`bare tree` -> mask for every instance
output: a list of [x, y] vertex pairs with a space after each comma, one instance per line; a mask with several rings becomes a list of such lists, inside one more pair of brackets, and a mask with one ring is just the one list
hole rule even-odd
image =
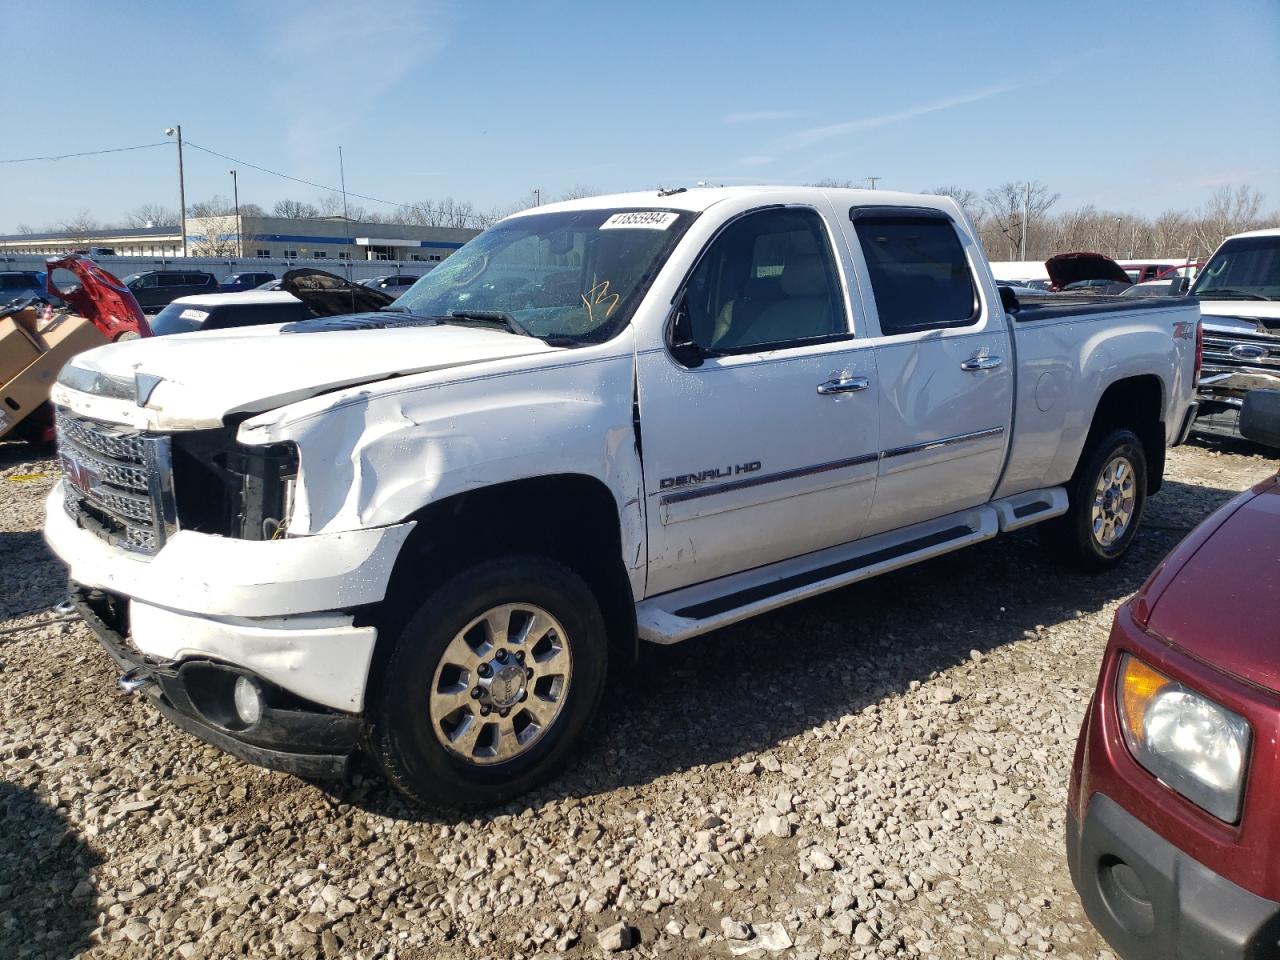
[[[220, 214], [193, 217], [188, 220], [188, 251], [191, 256], [204, 257], [232, 257], [238, 255], [241, 247], [241, 241], [237, 234], [237, 224], [234, 214]], [[252, 238], [245, 238], [246, 243]]]
[[16, 229], [16, 233], [23, 235], [32, 235], [38, 232], [36, 228], [26, 223], [18, 223]]
[[291, 199], [283, 199], [275, 203], [271, 212], [273, 217], [288, 219], [312, 219], [320, 216], [320, 210], [313, 204]]
[[1028, 257], [1034, 244], [1033, 233], [1044, 226], [1043, 222], [1047, 212], [1059, 198], [1059, 194], [1050, 192], [1046, 185], [1038, 181], [1008, 182], [986, 191], [983, 199], [992, 220], [984, 235], [988, 250], [995, 250], [1006, 242], [1010, 260], [1019, 259], [1019, 251], [1025, 242]]
[[923, 191], [927, 194], [950, 197], [958, 203], [975, 228], [980, 231], [985, 217], [985, 211], [983, 207], [981, 198], [977, 192], [968, 189], [957, 185], [950, 184]]
[[1198, 212], [1195, 235], [1204, 254], [1211, 253], [1227, 236], [1243, 231], [1257, 225], [1264, 196], [1255, 189], [1247, 185], [1225, 186], [1218, 189]]
[[192, 218], [220, 217], [234, 214], [234, 203], [228, 198], [220, 194], [216, 194], [207, 199], [189, 203], [187, 209], [187, 217]]
[[239, 207], [239, 212], [242, 217], [250, 217], [261, 218], [266, 216], [264, 209], [259, 205], [255, 203], [241, 203]]
[[128, 224], [133, 227], [143, 227], [147, 226], [164, 227], [178, 226], [180, 219], [177, 210], [159, 203], [145, 203], [133, 209], [126, 215]]
[[866, 186], [866, 181], [860, 181], [856, 182], [848, 179], [824, 178], [806, 185], [819, 188], [844, 189], [852, 188], [859, 189]]
[[363, 207], [348, 201], [345, 205], [345, 214], [343, 198], [340, 193], [331, 193], [325, 195], [319, 202], [319, 215], [325, 217], [341, 217], [346, 216], [349, 220], [358, 221], [366, 219], [366, 212]]
[[81, 211], [74, 216], [62, 221], [57, 225], [56, 230], [73, 239], [86, 239], [101, 233], [102, 227], [98, 220], [86, 211]]
[[592, 187], [576, 184], [563, 193], [559, 198], [562, 201], [594, 197], [601, 195], [602, 191]]

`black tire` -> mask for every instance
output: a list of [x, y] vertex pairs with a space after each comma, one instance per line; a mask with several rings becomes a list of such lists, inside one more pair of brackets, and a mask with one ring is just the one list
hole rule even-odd
[[[1068, 486], [1069, 507], [1067, 513], [1040, 526], [1041, 543], [1062, 561], [1087, 572], [1100, 572], [1113, 566], [1121, 560], [1135, 538], [1145, 509], [1147, 484], [1147, 461], [1143, 444], [1133, 431], [1123, 428], [1115, 428], [1100, 433], [1092, 440]], [[1133, 502], [1129, 522], [1108, 544], [1095, 532], [1094, 513], [1095, 501], [1103, 473], [1118, 458], [1123, 458], [1133, 471]]]
[[[604, 618], [594, 594], [575, 572], [548, 557], [517, 556], [481, 562], [458, 573], [429, 595], [408, 620], [398, 636], [371, 714], [370, 749], [389, 783], [416, 803], [439, 810], [454, 811], [496, 805], [528, 791], [554, 777], [578, 746], [599, 705], [607, 675], [608, 645]], [[487, 763], [470, 761], [446, 747], [436, 732], [440, 725], [430, 715], [429, 700], [438, 668], [450, 645], [474, 619], [503, 604], [532, 604], [542, 609], [562, 625], [572, 670], [559, 712], [530, 745], [512, 759]], [[498, 721], [496, 713], [481, 720], [476, 706], [476, 722]]]

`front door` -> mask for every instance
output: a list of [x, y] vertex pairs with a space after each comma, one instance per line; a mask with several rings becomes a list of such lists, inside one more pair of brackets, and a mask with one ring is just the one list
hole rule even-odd
[[639, 353], [638, 374], [649, 548], [649, 596], [858, 538], [872, 502], [878, 457], [877, 391], [873, 350], [851, 334], [843, 285], [826, 220], [814, 208], [786, 206], [749, 212], [730, 222], [707, 246], [677, 302], [678, 324], [699, 351], [652, 349]]

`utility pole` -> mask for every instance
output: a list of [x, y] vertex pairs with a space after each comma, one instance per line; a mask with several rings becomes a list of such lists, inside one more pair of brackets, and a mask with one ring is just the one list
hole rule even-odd
[[541, 206], [541, 192], [540, 188], [535, 188], [533, 192], [535, 200], [535, 206]]
[[869, 189], [874, 190], [876, 189], [876, 184], [879, 180], [884, 178], [877, 176], [869, 176], [865, 178], [867, 179], [869, 185]]
[[[344, 233], [347, 244], [350, 245], [350, 221], [348, 213], [347, 197], [345, 187], [345, 170], [342, 145], [339, 145], [340, 183], [342, 191], [343, 207]], [[350, 280], [352, 275], [352, 254], [348, 250], [347, 267], [347, 279]], [[354, 292], [353, 294], [353, 305], [354, 303]]]
[[1019, 261], [1026, 261], [1027, 225], [1029, 213], [1029, 200], [1031, 185], [1028, 180], [1024, 184], [1021, 225], [1021, 232]]
[[1117, 257], [1118, 257], [1121, 249], [1121, 237], [1120, 233], [1123, 217], [1115, 217], [1115, 233], [1114, 250]]
[[237, 259], [243, 259], [244, 255], [243, 247], [242, 228], [240, 214], [240, 209], [238, 199], [238, 181], [237, 172], [234, 168], [229, 171], [233, 181], [233, 192], [235, 211], [236, 234], [237, 240]]
[[187, 258], [187, 239], [183, 151], [181, 125], [165, 129], [166, 136], [176, 136], [178, 159], [180, 206], [181, 253], [182, 258]]

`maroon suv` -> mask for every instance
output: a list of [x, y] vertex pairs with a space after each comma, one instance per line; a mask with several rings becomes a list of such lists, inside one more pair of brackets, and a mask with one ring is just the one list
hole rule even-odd
[[[1280, 958], [1280, 474], [1241, 494], [1201, 523], [1157, 568], [1136, 596], [1118, 610], [1095, 691], [1078, 740], [1068, 799], [1067, 844], [1071, 876], [1091, 921], [1124, 959]], [[1252, 440], [1280, 447], [1280, 391], [1255, 391], [1247, 395], [1240, 421], [1241, 434]]]

